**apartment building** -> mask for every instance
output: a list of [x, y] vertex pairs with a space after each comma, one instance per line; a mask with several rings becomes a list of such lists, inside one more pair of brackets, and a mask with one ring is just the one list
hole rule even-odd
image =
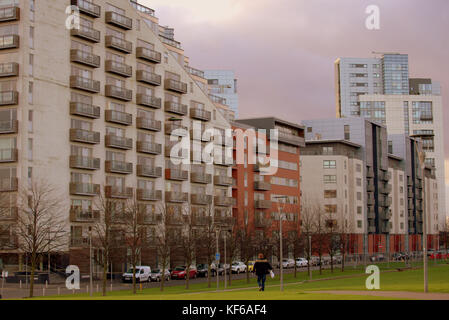
[[[132, 1], [114, 0], [83, 0], [59, 1], [1, 0], [0, 17], [0, 98], [2, 159], [0, 164], [1, 192], [7, 192], [14, 196], [18, 191], [27, 189], [31, 181], [44, 180], [58, 189], [65, 197], [66, 210], [60, 213], [67, 219], [70, 240], [63, 252], [68, 254], [70, 264], [80, 264], [89, 242], [89, 226], [96, 221], [95, 201], [100, 193], [115, 203], [117, 210], [123, 207], [123, 201], [136, 196], [148, 222], [145, 233], [150, 240], [158, 220], [158, 207], [163, 204], [173, 216], [173, 226], [183, 229], [179, 219], [183, 206], [191, 206], [194, 213], [203, 214], [207, 206], [212, 206], [218, 221], [232, 216], [231, 186], [216, 184], [210, 177], [231, 178], [232, 162], [220, 153], [214, 155], [215, 163], [173, 164], [173, 158], [189, 158], [190, 152], [182, 152], [173, 157], [172, 147], [192, 130], [195, 123], [202, 131], [212, 127], [222, 133], [231, 127], [192, 73], [186, 70], [184, 57], [180, 43], [160, 33], [159, 20], [153, 10]], [[189, 137], [204, 149], [207, 143], [213, 143], [213, 150], [222, 150], [225, 140], [193, 134]], [[2, 257], [7, 255], [20, 265], [22, 257], [18, 252], [2, 245]], [[156, 265], [154, 250], [142, 254], [142, 263]], [[66, 29], [66, 21], [72, 19], [79, 9], [79, 28]], [[114, 263], [118, 271], [122, 270], [127, 253], [122, 251], [119, 261]], [[2, 244], [9, 239], [6, 222], [2, 220]], [[66, 10], [71, 5], [76, 6], [76, 10], [67, 15]], [[179, 134], [177, 142], [170, 139]]]
[[234, 71], [230, 70], [205, 70], [204, 75], [208, 82], [209, 93], [215, 96], [221, 97], [226, 100], [226, 103], [234, 113], [237, 118], [239, 111], [238, 86], [238, 80], [236, 79]]
[[309, 210], [317, 206], [322, 208], [325, 221], [332, 221], [337, 228], [348, 235], [348, 254], [362, 254], [364, 237], [367, 222], [364, 216], [364, 211], [366, 196], [364, 192], [365, 178], [362, 169], [364, 165], [362, 146], [346, 140], [308, 140], [301, 152], [301, 179], [303, 206], [309, 206]]
[[[238, 225], [243, 226], [247, 225], [258, 239], [279, 239], [279, 209], [283, 218], [283, 233], [285, 237], [291, 232], [299, 232], [301, 187], [300, 182], [300, 153], [304, 145], [304, 128], [300, 125], [276, 118], [255, 118], [253, 119], [238, 119], [232, 124], [236, 132], [236, 153], [240, 151], [240, 148], [244, 149], [244, 163], [237, 163], [233, 168], [233, 188], [234, 206], [233, 211]], [[271, 130], [278, 129], [278, 144], [273, 143], [274, 136]], [[271, 172], [267, 171], [267, 167], [275, 165], [277, 159], [277, 169]], [[238, 130], [244, 133], [248, 133], [245, 138], [239, 135]], [[257, 150], [258, 158], [252, 160], [252, 156]], [[260, 157], [264, 163], [270, 158], [270, 164], [262, 163], [258, 160]], [[251, 130], [256, 134], [250, 135]]]

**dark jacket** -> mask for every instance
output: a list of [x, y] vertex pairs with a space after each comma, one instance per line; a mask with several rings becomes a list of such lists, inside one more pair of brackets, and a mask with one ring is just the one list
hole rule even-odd
[[256, 275], [264, 275], [269, 274], [269, 271], [273, 269], [271, 265], [269, 264], [267, 260], [257, 260], [254, 265], [253, 269]]

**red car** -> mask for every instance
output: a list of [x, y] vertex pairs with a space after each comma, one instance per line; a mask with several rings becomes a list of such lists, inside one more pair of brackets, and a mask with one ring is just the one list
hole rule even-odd
[[[178, 266], [174, 268], [171, 273], [171, 278], [174, 279], [186, 279], [186, 271], [187, 267], [185, 266]], [[197, 276], [197, 272], [196, 267], [192, 266], [189, 270], [189, 279], [195, 279]]]

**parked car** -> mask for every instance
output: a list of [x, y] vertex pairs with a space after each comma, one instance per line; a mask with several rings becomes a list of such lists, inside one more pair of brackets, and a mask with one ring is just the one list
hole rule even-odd
[[336, 264], [341, 264], [342, 262], [342, 256], [340, 255], [337, 255], [333, 256], [333, 263]]
[[311, 259], [310, 264], [311, 262], [311, 266], [318, 266], [320, 265], [320, 261], [319, 257], [315, 256], [312, 256]]
[[[171, 278], [174, 279], [186, 279], [187, 275], [187, 267], [185, 266], [176, 266], [171, 273]], [[189, 278], [192, 279], [196, 278], [197, 276], [197, 270], [195, 266], [191, 266], [189, 270]]]
[[331, 261], [331, 260], [330, 256], [324, 256], [323, 255], [322, 260], [323, 265], [330, 265]]
[[[200, 277], [208, 277], [209, 267], [209, 265], [207, 264], [198, 264], [197, 267], [197, 276]], [[211, 275], [213, 276], [212, 264], [211, 267]]]
[[370, 260], [373, 262], [380, 261], [378, 262], [383, 261], [385, 260], [385, 258], [383, 254], [377, 254], [372, 256], [371, 256]]
[[243, 262], [239, 261], [234, 261], [236, 262], [233, 262], [231, 267], [232, 273], [237, 273], [237, 274], [246, 272], [247, 267]]
[[[218, 271], [219, 275], [224, 275], [224, 273], [225, 265], [221, 263], [218, 266]], [[228, 274], [230, 273], [230, 269], [231, 269], [229, 264], [226, 264], [226, 273]]]
[[[151, 268], [148, 266], [137, 266], [135, 272], [136, 283], [137, 282], [150, 282], [151, 280]], [[133, 280], [133, 268], [130, 268], [129, 270], [122, 275], [122, 282], [132, 282]]]
[[297, 258], [296, 261], [296, 266], [299, 267], [307, 267], [308, 265], [308, 260], [304, 258]]
[[247, 271], [250, 272], [254, 272], [254, 267], [255, 261], [249, 261], [247, 267]]
[[290, 268], [294, 268], [295, 262], [293, 259], [284, 259], [283, 258], [282, 263], [283, 268], [287, 269]]
[[[156, 282], [160, 282], [162, 279], [162, 269], [154, 269], [151, 271], [150, 278], [151, 276], [151, 281]], [[170, 272], [167, 268], [165, 271], [165, 281], [169, 281], [170, 279]]]

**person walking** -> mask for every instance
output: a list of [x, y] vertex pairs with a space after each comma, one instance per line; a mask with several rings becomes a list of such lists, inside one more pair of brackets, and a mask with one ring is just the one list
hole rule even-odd
[[259, 291], [264, 291], [265, 287], [266, 275], [270, 273], [271, 270], [273, 270], [272, 266], [270, 265], [266, 259], [264, 259], [264, 256], [261, 252], [258, 256], [258, 261], [257, 259], [255, 263], [253, 269], [257, 277], [257, 281], [259, 286]]

